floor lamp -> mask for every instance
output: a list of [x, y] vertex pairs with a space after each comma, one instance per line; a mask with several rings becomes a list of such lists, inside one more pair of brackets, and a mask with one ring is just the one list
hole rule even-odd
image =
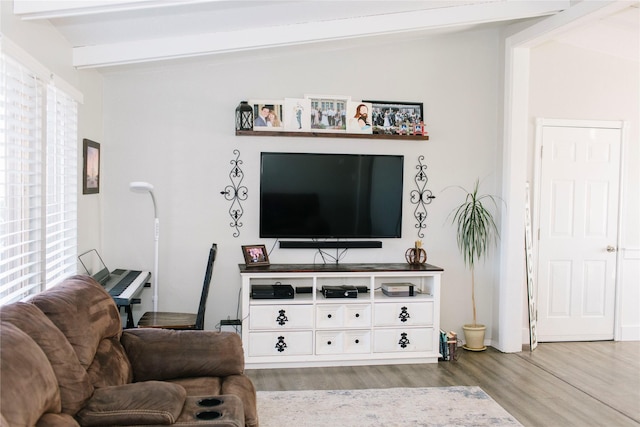
[[153, 201], [155, 222], [154, 223], [154, 233], [155, 247], [154, 260], [153, 283], [153, 309], [156, 313], [158, 310], [158, 270], [159, 248], [159, 222], [158, 211], [156, 202], [153, 191], [154, 188], [152, 184], [145, 182], [131, 182], [129, 186], [131, 191], [141, 193], [149, 193]]

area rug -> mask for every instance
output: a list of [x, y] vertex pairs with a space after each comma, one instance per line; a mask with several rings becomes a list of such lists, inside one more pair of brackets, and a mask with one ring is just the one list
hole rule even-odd
[[313, 427], [317, 426], [328, 427], [419, 426], [521, 426], [521, 424], [491, 398], [479, 387], [456, 386], [452, 387], [372, 389], [356, 390], [262, 391], [257, 392], [257, 408], [261, 427]]

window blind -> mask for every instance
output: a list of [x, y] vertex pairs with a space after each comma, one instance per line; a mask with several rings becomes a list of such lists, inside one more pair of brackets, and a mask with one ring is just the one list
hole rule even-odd
[[78, 150], [77, 137], [77, 103], [62, 91], [49, 84], [47, 92], [46, 196], [45, 278], [47, 287], [53, 286], [77, 271], [77, 203], [78, 187], [77, 172], [78, 168], [77, 157]]
[[76, 271], [77, 232], [77, 104], [62, 92], [44, 82], [34, 73], [6, 54], [0, 54], [0, 305], [23, 299], [44, 289], [46, 285], [54, 285], [63, 277]]

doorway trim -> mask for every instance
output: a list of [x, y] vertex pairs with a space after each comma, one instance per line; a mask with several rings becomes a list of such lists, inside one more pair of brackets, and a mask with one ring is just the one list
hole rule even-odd
[[522, 352], [525, 296], [524, 237], [524, 203], [528, 154], [528, 145], [530, 124], [529, 111], [529, 91], [530, 49], [552, 39], [555, 35], [579, 26], [586, 25], [602, 17], [628, 7], [628, 3], [620, 1], [610, 2], [581, 2], [524, 30], [517, 24], [507, 28], [504, 50], [504, 115], [502, 144], [501, 195], [510, 208], [503, 207], [500, 213], [501, 219], [500, 261], [497, 293], [498, 299], [498, 312], [497, 337], [492, 337], [493, 345], [499, 350], [505, 352]]

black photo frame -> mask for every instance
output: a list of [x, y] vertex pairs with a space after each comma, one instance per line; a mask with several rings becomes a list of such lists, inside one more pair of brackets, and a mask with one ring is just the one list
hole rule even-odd
[[82, 179], [83, 187], [83, 194], [95, 194], [99, 193], [100, 185], [100, 144], [94, 141], [87, 139], [83, 139], [83, 175]]
[[415, 102], [363, 100], [362, 102], [372, 104], [371, 117], [374, 134], [416, 134], [415, 128], [419, 127], [421, 133], [424, 126], [424, 120], [423, 103]]

